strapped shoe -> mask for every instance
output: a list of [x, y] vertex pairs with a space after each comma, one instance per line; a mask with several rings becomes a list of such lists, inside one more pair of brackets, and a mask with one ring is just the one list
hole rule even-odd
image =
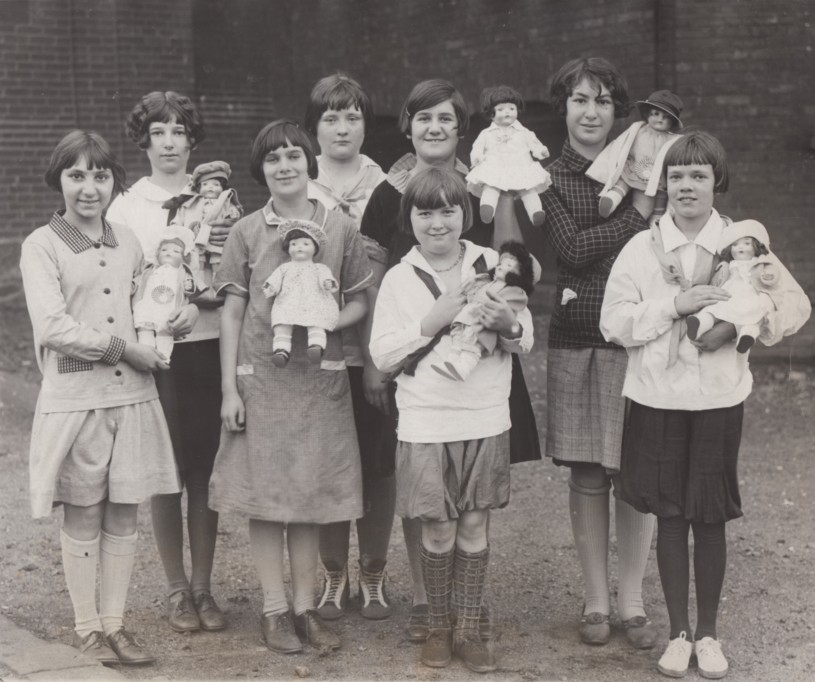
[[695, 642], [695, 651], [697, 659], [698, 671], [702, 677], [710, 679], [719, 679], [725, 676], [728, 671], [729, 665], [722, 651], [721, 645], [719, 641], [711, 637], [704, 637]]
[[119, 663], [119, 658], [110, 647], [103, 633], [99, 631], [93, 631], [82, 638], [78, 633], [74, 632], [74, 637], [73, 646], [86, 656], [94, 660], [103, 665], [108, 666]]
[[678, 637], [670, 640], [665, 651], [659, 660], [657, 665], [658, 671], [669, 677], [680, 678], [685, 676], [687, 672], [690, 658], [694, 648], [693, 643], [687, 640], [687, 633], [683, 630]]
[[421, 661], [425, 666], [436, 668], [447, 667], [450, 663], [452, 658], [451, 635], [451, 629], [431, 629], [421, 649]]
[[628, 642], [636, 649], [649, 649], [654, 647], [657, 637], [657, 630], [653, 623], [646, 616], [636, 616], [628, 620], [622, 622]]
[[405, 628], [405, 634], [408, 640], [413, 643], [421, 643], [427, 640], [429, 633], [429, 607], [427, 603], [413, 605], [411, 609], [407, 626]]
[[146, 651], [143, 648], [136, 640], [132, 633], [121, 627], [106, 637], [111, 648], [117, 656], [121, 664], [128, 665], [145, 665], [155, 663], [155, 658]]
[[610, 641], [611, 633], [609, 622], [609, 616], [598, 612], [593, 612], [588, 614], [583, 614], [580, 620], [579, 627], [579, 635], [582, 642], [589, 645], [605, 645]]
[[192, 598], [191, 591], [185, 590], [174, 594], [168, 598], [168, 621], [169, 625], [174, 631], [182, 633], [196, 631], [201, 628], [201, 623]]
[[377, 571], [366, 570], [360, 561], [359, 586], [359, 593], [361, 600], [360, 615], [366, 619], [375, 620], [381, 620], [390, 617], [392, 610], [392, 605], [388, 602], [385, 587], [385, 570], [383, 561], [381, 570]]
[[324, 348], [316, 344], [308, 346], [306, 353], [309, 361], [314, 364], [320, 363], [322, 359], [324, 351]]
[[296, 633], [300, 636], [300, 638], [314, 647], [322, 651], [329, 651], [339, 649], [341, 644], [338, 636], [326, 625], [322, 621], [318, 613], [315, 609], [310, 609], [301, 614], [295, 614], [293, 620]]
[[469, 670], [478, 673], [494, 672], [497, 667], [494, 655], [488, 644], [484, 642], [477, 631], [455, 631], [453, 649]]
[[296, 633], [290, 612], [286, 611], [281, 613], [268, 615], [264, 614], [261, 620], [261, 633], [263, 641], [268, 648], [273, 651], [286, 654], [302, 651], [303, 645]]
[[322, 618], [326, 620], [337, 620], [342, 616], [348, 602], [350, 589], [346, 564], [341, 570], [337, 571], [326, 570], [323, 592], [317, 607], [317, 611]]
[[224, 615], [209, 591], [202, 591], [193, 596], [193, 600], [195, 609], [199, 619], [201, 628], [205, 631], [216, 631], [223, 630], [226, 626], [226, 620]]
[[273, 351], [272, 355], [271, 360], [274, 366], [281, 368], [285, 366], [288, 362], [290, 357], [290, 353], [286, 350], [282, 349], [278, 349]]

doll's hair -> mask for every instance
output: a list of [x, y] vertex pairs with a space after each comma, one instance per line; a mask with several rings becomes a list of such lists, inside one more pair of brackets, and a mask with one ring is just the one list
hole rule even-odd
[[415, 85], [403, 104], [399, 117], [398, 123], [400, 131], [406, 135], [410, 135], [412, 117], [418, 112], [432, 108], [448, 100], [452, 103], [458, 123], [458, 135], [462, 136], [467, 132], [469, 125], [469, 115], [466, 103], [462, 95], [449, 81], [441, 79], [429, 79]]
[[[748, 237], [751, 239], [754, 251], [756, 257], [769, 254], [769, 250], [767, 246], [754, 237]], [[732, 247], [735, 242], [726, 246], [719, 255], [722, 261], [726, 262], [730, 262], [733, 260], [732, 251]]]
[[328, 110], [339, 111], [355, 107], [359, 109], [363, 117], [366, 132], [373, 126], [375, 118], [373, 106], [368, 95], [359, 83], [348, 75], [341, 73], [336, 73], [320, 79], [314, 86], [310, 94], [305, 116], [305, 126], [309, 133], [316, 136], [317, 132], [317, 126], [323, 114]]
[[192, 149], [205, 139], [205, 131], [203, 119], [192, 101], [187, 96], [171, 91], [153, 91], [143, 96], [135, 106], [126, 120], [125, 126], [128, 137], [142, 149], [147, 149], [150, 143], [149, 129], [152, 122], [167, 123], [173, 121], [184, 126]]
[[250, 172], [253, 178], [262, 186], [266, 187], [267, 185], [263, 170], [264, 159], [268, 153], [282, 147], [301, 147], [307, 158], [308, 178], [316, 179], [318, 172], [315, 145], [310, 135], [302, 128], [292, 121], [284, 119], [279, 119], [264, 126], [254, 140], [250, 156]]
[[76, 129], [70, 132], [62, 138], [53, 151], [45, 173], [45, 180], [48, 186], [58, 192], [62, 192], [61, 181], [61, 174], [64, 169], [73, 167], [79, 160], [85, 158], [87, 170], [100, 169], [108, 170], [112, 173], [114, 183], [112, 197], [125, 191], [126, 175], [124, 168], [117, 160], [104, 138], [94, 132]]
[[519, 114], [524, 110], [524, 101], [521, 95], [517, 91], [510, 87], [505, 85], [499, 85], [485, 88], [481, 93], [479, 101], [482, 116], [487, 120], [491, 120], [495, 114], [495, 107], [500, 104], [510, 103], [516, 105]]
[[162, 246], [167, 243], [172, 243], [181, 247], [182, 261], [188, 265], [190, 261], [190, 253], [185, 253], [186, 246], [181, 238], [177, 237], [168, 237], [160, 240], [156, 249], [156, 255], [157, 259]]
[[419, 209], [437, 209], [446, 206], [460, 206], [463, 213], [463, 225], [462, 234], [472, 227], [472, 206], [466, 186], [461, 177], [455, 172], [432, 167], [419, 172], [409, 181], [401, 200], [399, 218], [399, 228], [404, 234], [414, 235], [411, 220], [411, 210], [414, 206]]
[[714, 192], [722, 194], [728, 190], [729, 184], [729, 175], [726, 151], [717, 138], [707, 132], [696, 129], [686, 129], [678, 140], [667, 150], [663, 165], [663, 173], [666, 178], [669, 166], [711, 165], [714, 173]]
[[212, 180], [217, 180], [220, 184], [223, 191], [229, 190], [230, 186], [227, 179], [222, 177], [216, 177], [212, 178], [206, 178], [206, 180], [200, 180], [200, 179], [193, 184], [192, 189], [196, 192], [200, 192], [202, 182]]
[[585, 78], [600, 92], [603, 85], [607, 88], [614, 104], [615, 112], [615, 118], [625, 118], [630, 110], [630, 106], [627, 81], [617, 67], [605, 59], [596, 57], [574, 59], [564, 64], [555, 75], [550, 86], [550, 97], [551, 103], [556, 113], [561, 116], [566, 116], [566, 105], [574, 90]]
[[281, 247], [283, 251], [287, 253], [291, 242], [295, 239], [302, 238], [309, 238], [315, 246], [315, 256], [320, 252], [320, 245], [315, 238], [304, 230], [295, 228], [288, 231], [281, 243]]
[[[535, 275], [532, 255], [523, 243], [517, 241], [506, 241], [499, 246], [499, 256], [508, 255], [516, 259], [519, 265], [519, 273], [507, 273], [506, 278], [506, 283], [511, 286], [519, 286], [528, 296], [533, 292], [535, 281]], [[494, 279], [494, 268], [490, 273]]]

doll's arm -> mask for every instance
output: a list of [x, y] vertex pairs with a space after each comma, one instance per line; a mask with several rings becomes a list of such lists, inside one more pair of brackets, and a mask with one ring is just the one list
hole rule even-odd
[[481, 132], [476, 139], [471, 150], [470, 161], [471, 159], [471, 166], [474, 167], [478, 165], [484, 161], [487, 155], [487, 148], [488, 136], [487, 129]]
[[710, 283], [712, 286], [721, 287], [727, 282], [730, 276], [729, 267], [727, 263], [723, 262], [717, 266]]
[[265, 281], [262, 288], [265, 297], [270, 298], [278, 295], [282, 289], [283, 283], [283, 265], [277, 267]]
[[550, 155], [547, 147], [541, 143], [537, 136], [531, 130], [527, 130], [527, 141], [530, 152], [533, 158], [537, 160], [543, 160], [549, 157]]
[[339, 290], [339, 285], [330, 269], [325, 264], [319, 263], [318, 268], [320, 283], [323, 289], [329, 293], [333, 293]]

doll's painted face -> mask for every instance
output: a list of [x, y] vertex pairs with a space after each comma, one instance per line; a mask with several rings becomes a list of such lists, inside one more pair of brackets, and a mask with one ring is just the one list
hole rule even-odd
[[200, 184], [200, 195], [206, 199], [213, 200], [218, 198], [222, 192], [223, 188], [220, 179], [216, 178], [205, 180]]
[[503, 254], [500, 258], [499, 262], [495, 269], [495, 279], [498, 280], [505, 281], [507, 274], [512, 273], [519, 275], [520, 273], [520, 265], [517, 259], [513, 256], [509, 254]]
[[493, 122], [500, 126], [505, 127], [512, 125], [518, 119], [518, 113], [517, 106], [513, 103], [508, 102], [499, 104], [494, 107]]
[[732, 243], [730, 249], [733, 260], [738, 260], [742, 261], [749, 260], [756, 257], [755, 249], [752, 237], [743, 237]]
[[316, 246], [313, 240], [309, 237], [295, 237], [289, 241], [288, 252], [292, 261], [311, 261], [316, 253]]
[[162, 242], [157, 253], [157, 261], [159, 265], [170, 265], [173, 267], [180, 267], [183, 261], [183, 248], [178, 244], [172, 241]]
[[654, 130], [660, 132], [669, 132], [673, 126], [673, 120], [666, 112], [653, 108], [648, 115], [647, 124]]

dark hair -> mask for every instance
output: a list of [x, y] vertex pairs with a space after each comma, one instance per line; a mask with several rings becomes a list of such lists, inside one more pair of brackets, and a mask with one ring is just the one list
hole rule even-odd
[[463, 97], [457, 89], [448, 81], [441, 79], [429, 79], [416, 84], [411, 91], [404, 103], [401, 110], [398, 123], [400, 131], [409, 136], [412, 117], [418, 112], [432, 108], [446, 101], [451, 100], [458, 122], [458, 132], [459, 138], [466, 133], [469, 126], [469, 114]]
[[500, 104], [510, 103], [516, 105], [519, 114], [524, 108], [524, 101], [521, 95], [517, 91], [510, 87], [505, 85], [499, 85], [485, 88], [481, 93], [479, 102], [482, 116], [488, 120], [492, 119], [495, 113], [495, 107]]
[[107, 142], [101, 136], [94, 132], [76, 129], [70, 132], [62, 138], [53, 151], [45, 175], [47, 185], [58, 192], [62, 192], [61, 181], [62, 171], [75, 165], [83, 156], [87, 163], [87, 170], [98, 169], [107, 169], [112, 173], [114, 183], [112, 197], [121, 193], [125, 190], [126, 180], [126, 174], [123, 167], [114, 156]]
[[281, 247], [284, 252], [288, 252], [289, 246], [292, 240], [299, 238], [308, 238], [315, 244], [315, 255], [319, 253], [320, 249], [320, 245], [315, 238], [304, 230], [295, 228], [290, 230], [289, 230], [284, 238], [281, 242]]
[[[753, 246], [755, 256], [769, 255], [769, 251], [768, 247], [754, 237], [749, 237]], [[733, 261], [732, 250], [733, 243], [721, 250], [720, 257], [723, 262], [729, 262]]]
[[173, 121], [184, 126], [190, 143], [193, 148], [205, 139], [204, 122], [195, 105], [187, 96], [171, 91], [153, 91], [142, 97], [132, 110], [127, 119], [125, 125], [128, 137], [142, 149], [146, 149], [150, 146], [149, 125], [154, 122], [167, 123]]
[[313, 88], [310, 94], [305, 116], [305, 126], [309, 133], [316, 136], [317, 126], [324, 112], [328, 110], [340, 111], [346, 109], [357, 107], [362, 114], [366, 131], [373, 126], [375, 117], [373, 106], [369, 97], [363, 88], [357, 81], [342, 73], [338, 73], [321, 78]]
[[663, 174], [667, 177], [668, 166], [711, 165], [713, 169], [715, 183], [714, 192], [722, 194], [729, 189], [729, 173], [726, 153], [722, 145], [717, 138], [707, 132], [696, 129], [685, 129], [681, 137], [667, 150], [663, 165]]
[[[507, 254], [516, 259], [519, 264], [519, 273], [508, 273], [506, 277], [506, 283], [511, 286], [517, 286], [524, 290], [527, 295], [531, 294], [534, 288], [535, 280], [535, 275], [533, 261], [531, 254], [524, 244], [518, 241], [506, 241], [499, 246], [499, 255]], [[490, 273], [494, 278], [494, 268]]]
[[566, 116], [566, 104], [574, 89], [586, 78], [599, 92], [603, 85], [608, 89], [615, 108], [615, 118], [623, 118], [627, 116], [630, 110], [627, 82], [619, 70], [612, 64], [603, 58], [590, 57], [574, 59], [564, 64], [555, 75], [550, 86], [550, 95], [551, 103], [556, 113], [562, 116]]
[[455, 172], [432, 167], [419, 172], [409, 181], [401, 200], [398, 224], [401, 232], [412, 235], [413, 231], [410, 215], [411, 210], [414, 206], [420, 209], [434, 209], [441, 208], [447, 205], [461, 207], [463, 214], [463, 227], [462, 232], [469, 230], [473, 222], [471, 200], [465, 184], [461, 177]]
[[318, 174], [318, 168], [314, 143], [311, 137], [306, 131], [290, 120], [279, 119], [264, 126], [254, 140], [250, 156], [250, 172], [253, 178], [262, 186], [267, 186], [263, 170], [264, 159], [269, 152], [282, 147], [291, 146], [301, 147], [306, 155], [308, 163], [308, 177], [312, 179], [316, 178]]
[[[215, 177], [213, 178], [208, 178], [205, 180], [217, 180], [220, 184], [223, 191], [224, 191], [230, 188], [229, 184], [227, 179], [222, 177]], [[200, 192], [200, 188], [203, 181], [199, 179], [193, 184], [192, 189], [197, 192]]]

